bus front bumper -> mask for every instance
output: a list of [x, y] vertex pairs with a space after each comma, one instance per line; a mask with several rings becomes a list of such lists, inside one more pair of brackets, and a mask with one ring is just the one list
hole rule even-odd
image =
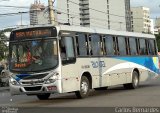
[[34, 95], [48, 93], [60, 93], [59, 89], [58, 89], [57, 85], [53, 84], [49, 84], [37, 85], [24, 86], [18, 85], [14, 85], [10, 84], [10, 91], [11, 95], [22, 95], [20, 94]]

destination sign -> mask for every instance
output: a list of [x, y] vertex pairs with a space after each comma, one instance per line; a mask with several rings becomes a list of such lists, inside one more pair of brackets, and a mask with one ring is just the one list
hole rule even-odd
[[11, 37], [11, 41], [16, 40], [31, 39], [41, 38], [50, 37], [55, 37], [57, 34], [55, 27], [54, 29], [52, 28], [33, 28], [31, 29], [24, 29], [12, 32]]

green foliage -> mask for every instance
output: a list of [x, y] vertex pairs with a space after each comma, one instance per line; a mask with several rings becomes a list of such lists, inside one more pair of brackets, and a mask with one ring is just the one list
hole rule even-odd
[[6, 54], [3, 53], [8, 53], [8, 47], [6, 43], [8, 39], [7, 38], [5, 35], [5, 32], [10, 32], [13, 30], [10, 28], [8, 29], [0, 30], [0, 61], [3, 59], [7, 58]]
[[156, 37], [158, 49], [159, 52], [160, 50], [160, 34], [158, 34], [154, 36], [156, 36]]

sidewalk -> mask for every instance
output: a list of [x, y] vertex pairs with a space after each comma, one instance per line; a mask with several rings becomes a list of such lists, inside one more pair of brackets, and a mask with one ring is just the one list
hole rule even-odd
[[0, 87], [0, 92], [7, 91], [9, 91], [9, 87]]

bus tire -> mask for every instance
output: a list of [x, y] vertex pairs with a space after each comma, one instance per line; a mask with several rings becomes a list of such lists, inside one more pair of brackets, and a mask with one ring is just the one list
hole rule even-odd
[[137, 71], [133, 71], [132, 76], [132, 83], [126, 84], [123, 85], [125, 89], [136, 89], [139, 85], [139, 79], [138, 72]]
[[109, 89], [107, 88], [109, 87], [101, 87], [99, 88], [94, 88], [96, 91], [105, 90]]
[[87, 77], [86, 76], [82, 76], [80, 86], [80, 91], [76, 91], [75, 93], [77, 97], [77, 98], [81, 99], [87, 97], [89, 95], [90, 87], [89, 81]]
[[43, 93], [45, 94], [40, 94], [36, 95], [39, 100], [46, 100], [50, 97], [50, 93]]

